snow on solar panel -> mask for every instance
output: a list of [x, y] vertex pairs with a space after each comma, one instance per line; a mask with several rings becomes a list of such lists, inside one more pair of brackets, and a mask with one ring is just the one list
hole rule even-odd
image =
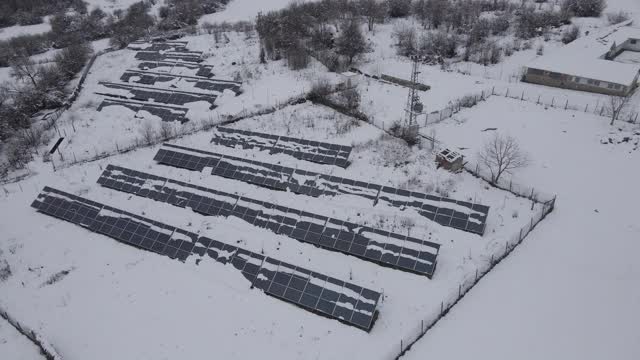
[[107, 92], [103, 93], [98, 92], [97, 94], [119, 98], [123, 98], [124, 96], [118, 93], [117, 90], [125, 90], [133, 95], [133, 99], [141, 101], [151, 101], [177, 105], [184, 105], [188, 103], [200, 101], [208, 101], [211, 105], [211, 109], [215, 108], [215, 101], [217, 97], [212, 94], [204, 94], [181, 91], [175, 91], [134, 85], [105, 82], [101, 82], [98, 84], [107, 88], [116, 90], [115, 94]]
[[97, 111], [101, 111], [103, 108], [111, 106], [124, 106], [136, 112], [141, 111], [146, 111], [154, 115], [159, 117], [164, 121], [170, 122], [173, 121], [179, 121], [183, 123], [190, 121], [186, 117], [187, 109], [183, 108], [171, 107], [148, 103], [143, 103], [131, 101], [115, 99], [106, 99], [98, 106]]
[[381, 294], [369, 289], [321, 274], [231, 245], [108, 206], [49, 187], [45, 187], [32, 204], [40, 212], [79, 225], [91, 231], [105, 235], [123, 243], [183, 261], [192, 256], [208, 256], [219, 263], [228, 264], [239, 271], [248, 280], [247, 284], [281, 300], [294, 304], [304, 309], [339, 321], [367, 331], [371, 329], [378, 314], [377, 307]]
[[484, 205], [383, 186], [376, 184], [296, 169], [225, 155], [169, 144], [164, 144], [153, 159], [163, 164], [200, 172], [206, 167], [212, 167], [212, 174], [278, 190], [288, 190], [295, 193], [316, 197], [321, 196], [335, 196], [344, 194], [360, 196], [372, 200], [374, 206], [380, 202], [402, 209], [412, 208], [421, 215], [441, 225], [482, 235], [485, 230], [489, 207]]
[[213, 135], [211, 142], [216, 144], [233, 148], [240, 147], [244, 149], [256, 149], [262, 151], [268, 150], [272, 154], [282, 153], [296, 158], [301, 160], [344, 167], [348, 166], [348, 158], [352, 149], [350, 146], [341, 145], [308, 140], [284, 136], [275, 135], [223, 127], [217, 127]]
[[192, 185], [179, 181], [116, 166], [108, 165], [97, 182], [102, 186], [182, 207], [187, 207], [202, 214], [212, 216], [234, 216], [258, 227], [270, 229], [277, 234], [281, 234], [306, 243], [351, 255], [386, 266], [431, 277], [434, 273], [440, 245], [432, 242], [335, 219], [241, 196]]

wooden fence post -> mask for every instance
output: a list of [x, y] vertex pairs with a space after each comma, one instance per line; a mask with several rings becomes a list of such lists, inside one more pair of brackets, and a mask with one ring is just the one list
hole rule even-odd
[[585, 111], [585, 114], [588, 110], [588, 108], [589, 104], [587, 103], [585, 107], [584, 113]]
[[538, 106], [540, 103], [540, 99], [541, 95], [539, 95], [536, 103]]
[[565, 108], [563, 109], [567, 110], [568, 106], [568, 98], [566, 101]]

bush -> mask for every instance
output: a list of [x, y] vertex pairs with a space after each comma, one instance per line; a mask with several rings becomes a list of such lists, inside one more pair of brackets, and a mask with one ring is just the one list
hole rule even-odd
[[572, 25], [572, 26], [566, 29], [562, 34], [561, 41], [565, 44], [572, 42], [578, 38], [580, 34], [580, 30], [578, 26], [576, 25]]
[[450, 58], [455, 57], [457, 53], [456, 49], [457, 49], [458, 38], [454, 35], [447, 34], [445, 31], [435, 31], [437, 32], [424, 34], [420, 39], [420, 54], [427, 57], [434, 58]]
[[607, 13], [607, 17], [609, 24], [617, 24], [626, 21], [630, 19], [630, 17], [629, 13], [622, 11], [620, 11], [616, 13]]
[[17, 24], [22, 26], [29, 25], [34, 25], [43, 23], [43, 19], [42, 16], [32, 12], [20, 11], [20, 12], [15, 13], [14, 18]]
[[81, 71], [86, 63], [89, 59], [92, 49], [89, 43], [81, 42], [76, 44], [73, 44], [59, 52], [54, 58], [58, 70], [62, 73], [65, 78], [70, 79], [74, 77], [77, 73]]
[[410, 14], [412, 6], [411, 5], [411, 0], [388, 0], [387, 3], [389, 16], [393, 18], [401, 18], [406, 17]]
[[599, 17], [606, 6], [605, 0], [564, 0], [561, 6], [563, 12], [574, 14], [575, 16], [582, 17]]
[[396, 38], [397, 42], [397, 51], [398, 55], [404, 56], [408, 56], [413, 55], [417, 53], [417, 35], [415, 30], [411, 25], [402, 24], [394, 27], [392, 36]]

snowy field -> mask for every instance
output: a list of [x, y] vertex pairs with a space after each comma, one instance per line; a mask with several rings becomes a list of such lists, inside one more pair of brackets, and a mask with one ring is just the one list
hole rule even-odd
[[22, 35], [32, 35], [45, 33], [51, 30], [51, 26], [49, 23], [49, 17], [47, 16], [43, 18], [43, 23], [39, 24], [22, 26], [16, 25], [10, 27], [0, 28], [0, 40], [7, 40], [14, 37]]
[[[121, 348], [128, 358], [195, 357], [211, 349], [210, 336], [216, 337], [215, 354], [226, 359], [243, 359], [269, 353], [285, 359], [309, 358], [378, 358], [393, 355], [401, 337], [412, 335], [421, 320], [440, 311], [440, 301], [450, 301], [460, 282], [473, 277], [477, 267], [486, 265], [492, 255], [504, 251], [504, 241], [529, 221], [532, 211], [530, 202], [491, 188], [467, 174], [455, 175], [434, 168], [433, 157], [426, 149], [411, 151], [398, 140], [382, 138], [380, 130], [312, 105], [302, 103], [272, 114], [238, 122], [235, 127], [354, 145], [352, 165], [346, 169], [297, 161], [284, 155], [274, 156], [255, 151], [241, 151], [209, 144], [211, 134], [204, 132], [178, 140], [178, 144], [251, 158], [356, 179], [377, 179], [381, 183], [474, 201], [491, 206], [487, 230], [483, 237], [440, 226], [410, 211], [376, 206], [357, 197], [317, 198], [272, 191], [235, 181], [155, 164], [152, 160], [156, 147], [69, 168], [52, 174], [46, 172], [8, 188], [10, 193], [1, 199], [0, 207], [9, 215], [2, 220], [8, 241], [1, 246], [16, 246], [15, 254], [3, 251], [15, 275], [0, 285], [4, 294], [2, 305], [36, 328], [70, 358], [111, 358], [109, 349]], [[370, 334], [318, 316], [249, 289], [234, 270], [206, 260], [196, 266], [192, 258], [184, 264], [124, 246], [110, 239], [35, 212], [28, 205], [45, 184], [199, 233], [302, 266], [384, 292], [378, 320]], [[442, 244], [434, 280], [380, 266], [310, 246], [230, 218], [204, 217], [193, 212], [102, 188], [95, 183], [103, 167], [110, 163], [334, 217], [405, 233]], [[69, 269], [69, 274], [51, 285], [45, 284], [52, 274]], [[95, 327], [96, 322], [102, 324], [98, 332]], [[246, 346], [249, 336], [253, 346]], [[415, 225], [405, 229], [407, 222]]]
[[491, 273], [406, 355], [407, 359], [422, 359], [427, 355], [437, 358], [464, 358], [486, 354], [493, 359], [538, 359], [543, 358], [588, 359], [611, 358], [632, 360], [640, 357], [640, 333], [636, 330], [640, 317], [640, 293], [637, 283], [640, 272], [635, 256], [639, 250], [640, 229], [635, 210], [640, 199], [640, 192], [634, 190], [640, 182], [638, 136], [631, 143], [605, 144], [600, 143], [622, 131], [630, 136], [640, 128], [621, 123], [613, 127], [608, 126], [608, 119], [576, 112], [548, 109], [521, 101], [493, 98], [475, 108], [460, 113], [455, 120], [449, 120], [437, 126], [438, 135], [442, 140], [468, 149], [464, 151], [472, 155], [492, 132], [481, 132], [485, 128], [496, 127], [498, 133], [513, 135], [531, 155], [535, 162], [515, 176], [534, 186], [552, 189], [558, 193], [558, 205], [554, 213], [538, 227], [521, 246]]
[[[485, 267], [491, 256], [503, 253], [506, 242], [540, 209], [527, 201], [495, 189], [465, 173], [456, 175], [435, 168], [432, 155], [426, 147], [409, 150], [403, 143], [383, 136], [380, 130], [323, 108], [306, 103], [235, 123], [232, 127], [354, 146], [351, 166], [345, 169], [296, 160], [290, 157], [212, 145], [210, 131], [176, 139], [175, 144], [470, 201], [491, 205], [486, 232], [483, 237], [440, 226], [409, 210], [374, 206], [356, 197], [317, 198], [272, 191], [232, 180], [160, 165], [153, 161], [158, 145], [53, 172], [40, 156], [30, 166], [33, 177], [19, 183], [3, 186], [0, 195], [0, 260], [10, 265], [13, 275], [0, 283], [0, 305], [46, 337], [66, 359], [112, 359], [115, 348], [123, 359], [201, 358], [203, 353], [222, 359], [272, 358], [295, 359], [390, 358], [398, 353], [400, 340], [414, 336], [421, 322], [440, 312], [440, 303], [452, 300], [460, 283], [473, 277], [477, 267]], [[419, 94], [428, 112], [440, 110], [465, 95], [489, 89], [527, 94], [524, 102], [496, 96], [441, 123], [420, 130], [459, 150], [472, 160], [485, 139], [496, 132], [514, 136], [533, 159], [531, 166], [515, 174], [513, 180], [559, 196], [556, 211], [534, 230], [519, 248], [499, 265], [412, 349], [405, 358], [482, 359], [640, 359], [640, 291], [637, 285], [640, 273], [635, 256], [640, 236], [637, 214], [640, 154], [638, 125], [619, 123], [610, 128], [608, 119], [587, 113], [550, 109], [534, 103], [538, 95], [577, 106], [603, 104], [604, 96], [518, 82], [520, 68], [537, 57], [535, 48], [544, 40], [534, 39], [531, 49], [519, 51], [492, 67], [460, 62], [447, 71], [437, 66], [422, 66], [420, 80], [433, 88]], [[45, 184], [201, 234], [382, 292], [380, 315], [370, 334], [316, 315], [253, 290], [233, 268], [204, 259], [189, 258], [185, 264], [122, 245], [116, 241], [36, 212], [29, 205]], [[100, 187], [95, 181], [109, 163], [337, 218], [408, 234], [442, 244], [433, 280], [314, 247], [231, 218], [211, 217]], [[206, 111], [197, 104], [189, 106], [191, 121], [185, 125], [173, 124], [175, 131], [186, 131], [202, 122], [269, 108], [304, 93], [318, 77], [334, 82], [340, 79], [315, 61], [307, 71], [290, 72], [283, 61], [259, 64], [257, 37], [227, 32], [229, 40], [216, 44], [210, 35], [187, 36], [189, 50], [203, 51], [217, 78], [242, 80], [244, 94], [219, 96], [215, 111]], [[125, 70], [138, 67], [134, 51], [125, 49], [99, 57], [79, 98], [60, 120], [63, 160], [55, 153], [56, 164], [89, 157], [140, 141], [143, 126], [160, 127], [157, 117], [136, 117], [122, 106], [96, 112], [102, 97], [94, 95], [100, 81], [116, 82]], [[402, 116], [408, 90], [362, 77], [358, 86], [362, 94], [362, 109], [377, 126], [387, 127]], [[375, 27], [376, 47], [357, 67], [369, 73], [409, 77], [410, 63], [394, 54], [391, 24]], [[223, 12], [204, 16], [199, 23], [255, 19], [256, 14], [287, 6], [290, 0], [232, 0]], [[0, 320], [0, 359], [36, 359], [38, 350]], [[640, 22], [640, 1], [610, 0], [606, 11], [626, 10]], [[0, 39], [48, 30], [45, 25], [0, 29]], [[106, 12], [128, 7], [135, 0], [91, 0], [89, 8], [99, 4]], [[605, 19], [577, 19], [583, 30], [604, 26]], [[545, 53], [553, 53], [560, 45], [557, 33], [545, 46]], [[635, 93], [630, 109], [640, 111], [640, 92]], [[0, 69], [0, 79], [9, 79], [8, 68]], [[96, 50], [106, 48], [107, 40], [94, 43]]]
[[39, 360], [44, 358], [39, 354], [39, 349], [24, 336], [18, 332], [15, 328], [4, 319], [0, 317], [0, 355], [3, 359], [20, 360]]

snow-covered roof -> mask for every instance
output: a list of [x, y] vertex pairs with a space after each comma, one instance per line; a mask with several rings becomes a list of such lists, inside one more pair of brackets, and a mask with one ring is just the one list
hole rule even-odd
[[347, 71], [340, 74], [347, 77], [352, 77], [358, 75], [357, 73], [349, 71]]
[[640, 28], [631, 26], [631, 20], [582, 37], [553, 52], [538, 58], [530, 63], [527, 67], [597, 80], [615, 83], [628, 86], [632, 85], [636, 75], [640, 72], [640, 64], [627, 64], [604, 59], [604, 55], [610, 50], [613, 44], [620, 45], [629, 39], [640, 39]]

